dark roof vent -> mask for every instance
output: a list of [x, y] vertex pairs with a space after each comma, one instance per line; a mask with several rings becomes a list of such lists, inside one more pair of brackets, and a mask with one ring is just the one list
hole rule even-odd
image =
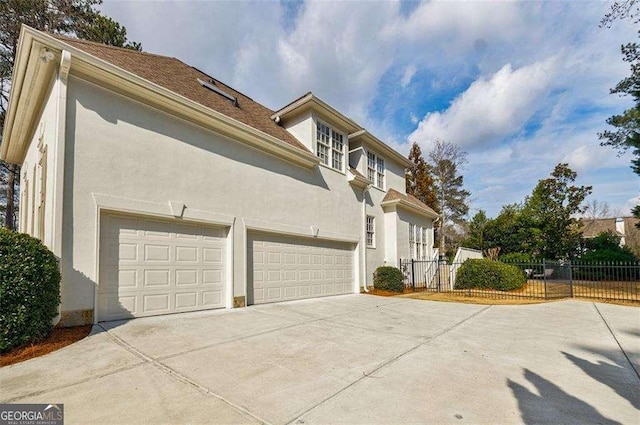
[[224, 97], [232, 102], [232, 103], [235, 107], [239, 107], [238, 101], [237, 98], [231, 95], [214, 85], [213, 81], [209, 82], [202, 80], [198, 78], [197, 81], [204, 87]]

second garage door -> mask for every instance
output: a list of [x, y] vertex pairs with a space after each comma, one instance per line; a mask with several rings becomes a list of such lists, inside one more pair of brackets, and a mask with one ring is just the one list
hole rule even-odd
[[249, 304], [258, 304], [306, 298], [353, 293], [354, 278], [354, 244], [347, 243], [263, 233], [250, 233], [248, 240], [248, 260]]

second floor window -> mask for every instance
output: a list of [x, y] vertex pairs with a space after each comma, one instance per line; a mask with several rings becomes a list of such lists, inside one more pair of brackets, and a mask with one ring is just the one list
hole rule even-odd
[[336, 170], [343, 171], [344, 157], [344, 142], [343, 135], [322, 122], [318, 121], [317, 124], [317, 155], [321, 160], [323, 164], [330, 166]]
[[384, 190], [384, 176], [385, 166], [384, 159], [371, 152], [367, 152], [367, 178], [377, 187]]

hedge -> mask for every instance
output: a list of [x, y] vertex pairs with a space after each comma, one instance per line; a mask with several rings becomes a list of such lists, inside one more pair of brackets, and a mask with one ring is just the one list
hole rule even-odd
[[381, 266], [376, 269], [374, 276], [374, 288], [384, 290], [395, 292], [404, 292], [404, 282], [402, 272], [398, 268], [389, 266]]
[[491, 289], [503, 291], [507, 291], [522, 288], [526, 282], [526, 278], [523, 272], [517, 267], [488, 259], [467, 259], [461, 266], [456, 275], [455, 289]]
[[57, 309], [60, 302], [60, 273], [56, 256], [36, 238], [4, 229], [0, 229], [0, 353], [4, 353], [14, 347], [39, 341], [49, 335], [52, 329], [52, 319], [58, 314]]

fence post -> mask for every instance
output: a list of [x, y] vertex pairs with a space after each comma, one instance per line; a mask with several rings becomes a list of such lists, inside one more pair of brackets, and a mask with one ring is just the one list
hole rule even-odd
[[545, 299], [548, 299], [547, 281], [546, 272], [546, 260], [547, 259], [543, 258], [542, 266], [542, 272], [544, 281], [544, 285]]
[[415, 261], [412, 257], [411, 262], [411, 275], [412, 289], [414, 293], [415, 291]]
[[570, 297], [572, 298], [574, 297], [573, 284], [573, 265], [571, 261], [569, 261], [569, 273], [570, 291]]

